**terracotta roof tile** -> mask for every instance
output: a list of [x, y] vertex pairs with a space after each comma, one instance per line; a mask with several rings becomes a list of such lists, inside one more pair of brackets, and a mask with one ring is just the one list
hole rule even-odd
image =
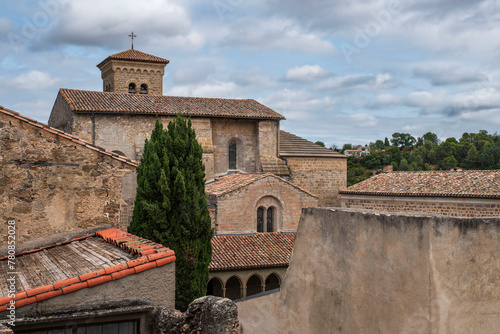
[[345, 189], [339, 192], [343, 194], [377, 195], [400, 196], [432, 196], [486, 198], [500, 198], [500, 170], [481, 171], [471, 170], [469, 171], [436, 171], [414, 172], [396, 172], [379, 174]]
[[235, 173], [224, 176], [215, 179], [215, 181], [207, 184], [206, 183], [205, 190], [207, 194], [212, 194], [216, 196], [220, 196], [231, 192], [247, 186], [261, 179], [268, 178], [274, 178], [291, 186], [301, 191], [306, 193], [311, 196], [318, 197], [304, 189], [280, 177], [273, 174], [267, 173], [259, 174]]
[[331, 150], [311, 142], [307, 140], [287, 132], [280, 130], [279, 145], [279, 155], [283, 157], [290, 156], [318, 157], [328, 157], [347, 158], [347, 156], [333, 150]]
[[[9, 298], [7, 282], [0, 282], [0, 310], [4, 309], [11, 300], [15, 301], [16, 307], [19, 307], [64, 294], [101, 284], [156, 267], [162, 266], [175, 261], [175, 255], [173, 251], [161, 245], [114, 228], [110, 228], [88, 236], [22, 253], [16, 255], [16, 270], [18, 279], [16, 281], [16, 291], [21, 291]], [[8, 255], [0, 259], [0, 272], [7, 272]], [[18, 261], [20, 257], [30, 257], [24, 261]], [[90, 270], [85, 274], [78, 273], [86, 270]], [[23, 263], [30, 263], [29, 266], [24, 267]]]
[[45, 124], [21, 115], [18, 113], [0, 106], [0, 113], [4, 114], [17, 119], [30, 125], [41, 129], [42, 130], [50, 133], [70, 141], [75, 144], [91, 149], [125, 163], [136, 167], [138, 166], [138, 162], [122, 156], [118, 156], [116, 153], [108, 151], [103, 148], [98, 147], [81, 139], [51, 127]]
[[270, 233], [260, 233], [252, 235], [213, 236], [212, 241], [212, 260], [209, 265], [209, 271], [231, 270], [254, 268], [279, 267], [284, 267], [288, 266], [292, 250], [295, 237], [295, 233], [289, 233], [274, 232]]
[[179, 113], [186, 116], [245, 118], [268, 119], [284, 119], [284, 117], [278, 113], [252, 99], [232, 99], [210, 98], [183, 97], [156, 95], [145, 95], [108, 92], [89, 91], [68, 89], [60, 89], [60, 93], [74, 112], [120, 113], [125, 113], [175, 115]]
[[110, 60], [121, 60], [136, 61], [168, 64], [169, 60], [162, 58], [149, 54], [133, 49], [129, 49], [129, 50], [118, 53], [111, 55], [96, 66], [100, 68]]

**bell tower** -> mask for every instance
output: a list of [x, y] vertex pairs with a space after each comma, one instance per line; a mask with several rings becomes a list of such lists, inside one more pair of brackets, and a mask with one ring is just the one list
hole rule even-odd
[[111, 55], [96, 66], [101, 70], [101, 77], [103, 80], [103, 91], [108, 92], [137, 94], [163, 95], [163, 82], [164, 68], [169, 62], [169, 60], [152, 55], [132, 49], [119, 53]]

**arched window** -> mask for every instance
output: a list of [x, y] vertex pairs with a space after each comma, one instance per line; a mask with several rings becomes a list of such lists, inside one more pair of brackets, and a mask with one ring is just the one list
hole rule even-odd
[[241, 285], [240, 281], [237, 277], [233, 276], [226, 282], [226, 286], [225, 297], [233, 300], [240, 299], [241, 297]]
[[129, 93], [136, 93], [136, 84], [134, 83], [130, 83], [129, 86]]
[[148, 88], [147, 84], [141, 84], [140, 89], [140, 94], [148, 94]]
[[247, 282], [247, 292], [246, 296], [250, 296], [262, 292], [262, 282], [259, 276], [255, 275], [254, 275], [250, 277]]
[[237, 167], [237, 145], [235, 141], [233, 141], [229, 143], [229, 155], [228, 153], [229, 159], [229, 169], [236, 169]]
[[259, 207], [257, 211], [257, 232], [264, 232], [264, 209], [263, 207]]
[[208, 283], [207, 291], [207, 295], [211, 295], [221, 297], [223, 297], [223, 290], [221, 281], [217, 278], [213, 277]]
[[274, 209], [273, 207], [269, 207], [267, 210], [267, 232], [273, 232], [274, 230], [273, 226], [274, 222]]
[[265, 291], [267, 291], [275, 289], [280, 287], [280, 280], [278, 276], [276, 274], [272, 273], [266, 278], [265, 283]]

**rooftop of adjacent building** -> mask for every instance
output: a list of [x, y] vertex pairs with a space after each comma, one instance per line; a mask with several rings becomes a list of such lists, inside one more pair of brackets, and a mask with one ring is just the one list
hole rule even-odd
[[284, 157], [291, 156], [316, 157], [328, 157], [347, 158], [346, 156], [340, 153], [335, 151], [316, 144], [307, 140], [282, 130], [280, 130], [279, 145], [279, 154]]
[[[14, 261], [10, 261], [8, 255], [0, 259], [0, 272], [4, 279], [0, 280], [0, 312], [5, 311], [10, 301], [15, 300], [16, 308], [89, 287], [115, 280], [153, 268], [162, 266], [175, 261], [175, 252], [161, 245], [115, 228], [111, 228], [62, 243], [46, 246], [17, 254]], [[10, 273], [15, 271], [16, 292], [12, 299], [9, 295], [10, 285], [8, 280]]]
[[270, 232], [265, 233], [230, 235], [217, 235], [212, 238], [212, 245], [213, 249], [212, 260], [209, 265], [209, 271], [236, 270], [240, 269], [284, 267], [288, 266], [291, 255], [296, 233]]
[[370, 178], [340, 191], [340, 194], [378, 195], [399, 196], [424, 196], [447, 197], [490, 198], [500, 199], [500, 170], [470, 170], [468, 171], [418, 171], [383, 173]]
[[206, 193], [215, 195], [220, 196], [242, 188], [248, 186], [257, 181], [266, 178], [273, 178], [299, 190], [306, 193], [311, 196], [316, 197], [316, 196], [304, 189], [280, 177], [270, 173], [235, 173], [216, 178], [213, 182], [207, 183], [205, 189]]

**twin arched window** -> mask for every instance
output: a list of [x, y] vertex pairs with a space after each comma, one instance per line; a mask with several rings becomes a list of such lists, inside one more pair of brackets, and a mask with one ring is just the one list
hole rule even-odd
[[[142, 94], [148, 94], [148, 85], [146, 84], [141, 84], [139, 93]], [[136, 84], [134, 83], [129, 83], [129, 85], [128, 92], [134, 94], [136, 93]]]
[[257, 210], [257, 232], [273, 232], [276, 230], [275, 227], [275, 209], [276, 208], [272, 207], [267, 208], [267, 210], [263, 207], [259, 207]]

